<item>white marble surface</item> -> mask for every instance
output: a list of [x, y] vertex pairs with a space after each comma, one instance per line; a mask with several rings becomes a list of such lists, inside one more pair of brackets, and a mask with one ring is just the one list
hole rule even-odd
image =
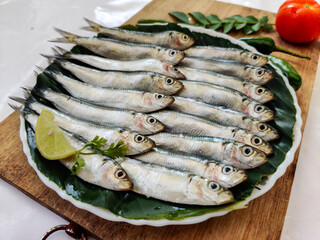
[[[28, 82], [35, 69], [35, 65], [46, 66], [46, 62], [38, 53], [51, 53], [50, 48], [55, 45], [46, 41], [57, 37], [52, 27], [60, 27], [72, 32], [86, 34], [78, 28], [84, 25], [83, 17], [96, 20], [109, 26], [115, 26], [120, 25], [145, 6], [151, 0], [126, 0], [122, 1], [114, 0], [71, 0], [67, 1], [57, 0], [53, 1], [47, 0], [0, 0], [0, 81], [1, 85], [0, 92], [0, 122], [11, 113], [11, 109], [7, 106], [7, 96], [21, 94], [20, 86], [32, 86], [33, 82]], [[282, 235], [282, 240], [320, 239], [320, 209], [317, 204], [320, 197], [320, 192], [317, 184], [320, 180], [320, 163], [317, 159], [317, 149], [320, 138], [320, 127], [318, 123], [320, 116], [320, 110], [317, 105], [320, 101], [320, 72], [318, 67], [315, 85], [298, 163], [288, 210]], [[28, 239], [39, 239], [47, 230], [56, 225], [68, 223], [66, 221], [34, 201], [10, 185], [0, 179], [0, 227], [1, 239], [11, 240]], [[222, 1], [275, 12], [284, 0], [279, 1], [245, 0], [224, 0]], [[57, 232], [49, 239], [71, 239], [62, 232]]]

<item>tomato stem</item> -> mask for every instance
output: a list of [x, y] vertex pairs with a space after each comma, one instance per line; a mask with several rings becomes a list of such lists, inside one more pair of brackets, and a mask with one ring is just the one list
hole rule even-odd
[[272, 51], [276, 51], [286, 53], [290, 55], [295, 56], [301, 58], [303, 58], [309, 60], [311, 59], [309, 56], [301, 55], [297, 53], [292, 52], [288, 50], [275, 46], [274, 50]]

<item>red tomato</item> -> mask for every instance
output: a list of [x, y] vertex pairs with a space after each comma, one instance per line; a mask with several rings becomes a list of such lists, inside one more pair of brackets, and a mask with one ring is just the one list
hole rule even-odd
[[317, 40], [320, 36], [320, 5], [314, 0], [287, 0], [279, 9], [276, 18], [276, 28], [280, 36], [284, 39], [290, 42], [297, 43], [305, 43]]

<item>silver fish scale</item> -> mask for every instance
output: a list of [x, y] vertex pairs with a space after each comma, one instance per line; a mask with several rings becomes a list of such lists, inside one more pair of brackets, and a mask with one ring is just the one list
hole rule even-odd
[[[277, 131], [273, 128], [265, 123], [260, 122], [242, 113], [238, 112], [228, 109], [208, 104], [198, 101], [194, 99], [175, 96], [175, 102], [169, 106], [171, 110], [196, 116], [201, 117], [225, 126], [232, 126], [241, 128], [246, 130], [258, 136], [267, 141], [273, 140], [278, 137]], [[264, 131], [257, 129], [256, 125], [260, 124], [264, 124], [266, 126]], [[268, 128], [271, 130], [267, 132]]]
[[186, 114], [168, 110], [157, 111], [151, 114], [162, 122], [165, 126], [167, 132], [176, 133], [181, 133], [189, 135], [198, 136], [203, 136], [216, 137], [228, 139], [241, 142], [250, 145], [267, 153], [270, 154], [272, 150], [268, 143], [265, 142], [261, 139], [255, 141], [259, 141], [259, 145], [254, 143], [253, 139], [257, 138], [252, 134], [242, 129], [234, 127], [228, 126], [223, 126], [206, 120], [202, 118], [200, 118]]
[[56, 108], [65, 113], [77, 118], [102, 125], [113, 126], [118, 126], [126, 128], [130, 130], [139, 132], [139, 133], [148, 135], [149, 134], [156, 133], [163, 130], [163, 125], [153, 117], [153, 123], [147, 122], [147, 116], [141, 113], [137, 113], [130, 111], [112, 108], [101, 107], [87, 103], [69, 96], [49, 90], [45, 90], [43, 91], [36, 91], [36, 93], [48, 100], [52, 102]]
[[[105, 28], [107, 34], [119, 40], [81, 38], [60, 30], [66, 41], [75, 42], [111, 59], [91, 55], [67, 53], [56, 58], [62, 59], [58, 64], [86, 83], [67, 79], [61, 74], [52, 73], [48, 75], [57, 80], [74, 98], [46, 89], [38, 90], [38, 95], [52, 102], [59, 111], [85, 121], [108, 126], [118, 126], [145, 134], [151, 134], [150, 139], [154, 141], [157, 148], [163, 148], [163, 150], [156, 149], [150, 152], [137, 155], [136, 159], [144, 160], [149, 163], [131, 159], [119, 159], [119, 163], [128, 174], [133, 183], [133, 191], [167, 201], [190, 204], [212, 205], [230, 202], [233, 198], [231, 193], [221, 188], [225, 194], [222, 200], [206, 188], [210, 185], [211, 181], [219, 183], [223, 187], [232, 187], [248, 177], [243, 170], [236, 170], [242, 173], [235, 179], [213, 176], [214, 171], [221, 172], [225, 164], [243, 169], [255, 168], [268, 160], [263, 150], [271, 146], [262, 140], [262, 146], [256, 146], [251, 140], [259, 136], [265, 140], [275, 139], [277, 135], [276, 131], [262, 121], [270, 121], [274, 116], [269, 113], [262, 116], [261, 111], [270, 111], [257, 101], [266, 102], [272, 99], [273, 95], [259, 86], [272, 79], [272, 73], [262, 68], [248, 66], [232, 60], [242, 61], [247, 64], [252, 53], [232, 50], [225, 56], [228, 60], [210, 60], [185, 57], [177, 68], [169, 64], [179, 63], [184, 55], [178, 60], [172, 58], [173, 62], [168, 63], [163, 61], [164, 53], [157, 55], [165, 49], [158, 46], [137, 45], [135, 41], [144, 37], [136, 33], [126, 36], [126, 31]], [[142, 90], [154, 91], [163, 87], [149, 76], [164, 75], [164, 79], [185, 79], [184, 70], [188, 80], [179, 82], [183, 89], [163, 90], [165, 94], [176, 94], [175, 102], [150, 110], [151, 114], [142, 114], [141, 100]], [[61, 118], [56, 121], [75, 132], [86, 134], [83, 125], [63, 122], [68, 118]], [[202, 71], [205, 77], [203, 83], [195, 71], [200, 68], [234, 76], [226, 76], [215, 74], [212, 82], [208, 72]], [[109, 127], [101, 132], [111, 140], [121, 138], [121, 132], [116, 132]], [[68, 62], [63, 59], [74, 59], [100, 69], [92, 71]], [[150, 119], [150, 123], [156, 121], [163, 127], [146, 129], [143, 120]], [[203, 193], [211, 195], [209, 200], [195, 195], [194, 190], [201, 185]], [[103, 27], [88, 20], [91, 30], [103, 32]], [[197, 56], [196, 47], [185, 51], [187, 56]], [[215, 57], [223, 59], [223, 48], [215, 50]], [[170, 44], [167, 34], [157, 34], [163, 37], [162, 44]], [[127, 76], [133, 79], [124, 83], [117, 80]], [[149, 36], [146, 42], [158, 40], [151, 34], [145, 34]], [[269, 132], [256, 128], [262, 123]], [[264, 96], [258, 96], [258, 87], [264, 91]], [[35, 109], [40, 107], [31, 102], [29, 106]], [[185, 33], [174, 36], [183, 40]], [[119, 42], [130, 38], [134, 43]], [[257, 76], [259, 70], [264, 71], [262, 76]], [[92, 130], [91, 134], [96, 133], [88, 124], [87, 129]], [[188, 49], [193, 43], [190, 37]], [[185, 67], [196, 68], [194, 72]], [[241, 79], [246, 79], [251, 82], [244, 83]], [[107, 70], [110, 75], [101, 75], [107, 72], [101, 70]], [[104, 79], [109, 77], [108, 83], [104, 83]], [[158, 133], [164, 130], [164, 125], [167, 133]], [[172, 54], [182, 54], [179, 50]], [[97, 107], [101, 104], [108, 107]], [[122, 95], [126, 92], [132, 95]], [[183, 161], [189, 163], [183, 166]], [[94, 104], [86, 103], [91, 100]], [[173, 32], [168, 35], [173, 37]], [[95, 81], [96, 76], [100, 81]], [[155, 88], [152, 84], [158, 84]], [[203, 68], [201, 64], [206, 64]], [[117, 109], [111, 107], [124, 108]], [[168, 106], [165, 110], [161, 109]]]

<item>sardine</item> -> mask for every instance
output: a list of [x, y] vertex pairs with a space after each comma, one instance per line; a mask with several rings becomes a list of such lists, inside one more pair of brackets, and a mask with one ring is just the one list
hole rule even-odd
[[145, 163], [141, 161], [133, 159], [123, 159], [118, 161], [123, 168], [128, 174], [133, 184], [133, 191], [149, 197], [171, 202], [196, 205], [218, 205], [231, 202], [235, 199], [230, 191], [221, 187], [218, 183], [195, 175], [156, 165]]
[[175, 96], [175, 102], [171, 105], [169, 107], [171, 110], [188, 114], [204, 118], [210, 121], [215, 122], [222, 125], [230, 126], [239, 127], [246, 130], [251, 133], [260, 137], [265, 141], [269, 141], [277, 139], [279, 135], [276, 129], [269, 125], [265, 123], [249, 117], [242, 113], [216, 106], [197, 101], [193, 99]]
[[265, 153], [248, 145], [247, 145], [229, 140], [209, 137], [203, 137], [189, 136], [181, 134], [162, 133], [158, 133], [149, 137], [155, 142], [157, 148], [161, 148], [172, 151], [184, 153], [190, 155], [194, 155], [211, 160], [216, 160], [226, 164], [230, 164], [235, 167], [242, 169], [249, 169], [254, 168], [264, 163], [268, 160]]
[[26, 107], [30, 109], [39, 114], [44, 110], [50, 111], [54, 116], [54, 120], [57, 125], [61, 128], [69, 132], [74, 133], [89, 141], [93, 139], [97, 136], [102, 137], [108, 140], [107, 144], [115, 143], [121, 141], [128, 147], [128, 151], [125, 154], [129, 156], [144, 153], [150, 151], [155, 145], [153, 141], [149, 138], [132, 131], [128, 131], [122, 128], [116, 127], [112, 128], [112, 127], [103, 126], [90, 123], [68, 116], [61, 112], [37, 102], [27, 102], [22, 99], [12, 98], [11, 99], [27, 105]]
[[153, 72], [165, 75], [171, 77], [181, 79], [185, 79], [184, 75], [180, 73], [177, 69], [168, 63], [162, 62], [158, 60], [154, 59], [143, 59], [132, 61], [124, 61], [109, 59], [92, 55], [82, 54], [65, 53], [64, 55], [59, 55], [51, 56], [42, 54], [42, 56], [50, 59], [54, 58], [63, 59], [71, 59], [79, 61], [100, 69], [105, 70], [123, 71], [132, 72], [138, 72], [142, 71]]
[[263, 66], [268, 63], [268, 58], [267, 58], [262, 55], [251, 52], [244, 50], [233, 48], [225, 48], [210, 46], [196, 46], [185, 50], [184, 52], [187, 57], [194, 57], [207, 58], [220, 59], [236, 61], [246, 64], [260, 67]]
[[177, 93], [177, 97], [178, 96], [195, 99], [209, 104], [221, 106], [240, 112], [244, 113], [252, 117], [264, 122], [272, 120], [274, 117], [274, 113], [268, 108], [260, 103], [255, 101], [236, 91], [231, 89], [207, 83], [194, 81], [185, 80], [180, 82], [183, 82], [184, 87], [181, 91]]
[[100, 87], [81, 82], [77, 80], [72, 79], [60, 73], [45, 70], [44, 73], [49, 76], [53, 79], [61, 84], [71, 95], [79, 99], [101, 106], [119, 108], [136, 111], [137, 112], [151, 112], [159, 110], [168, 106], [174, 102], [174, 98], [170, 96], [165, 95], [156, 93], [128, 90], [105, 88]]
[[221, 164], [212, 160], [210, 161], [196, 157], [192, 156], [184, 155], [167, 151], [162, 149], [155, 148], [147, 153], [137, 155], [133, 157], [142, 161], [163, 166], [185, 172], [189, 172], [193, 174], [198, 175], [218, 183], [223, 187], [228, 188], [235, 186], [239, 184], [247, 179], [247, 175], [245, 171], [235, 168], [230, 165]]
[[175, 31], [169, 31], [150, 33], [144, 32], [132, 31], [116, 28], [110, 28], [104, 27], [92, 21], [85, 19], [90, 26], [91, 27], [84, 27], [84, 29], [100, 33], [106, 36], [111, 38], [116, 39], [127, 42], [136, 43], [156, 45], [169, 48], [181, 50], [188, 48], [194, 44], [195, 40], [191, 37], [183, 33]]
[[234, 76], [253, 83], [260, 85], [264, 84], [268, 82], [274, 78], [274, 74], [271, 71], [264, 68], [249, 65], [245, 65], [233, 61], [221, 60], [212, 60], [197, 58], [186, 57], [180, 62], [181, 66], [211, 71], [227, 75]]
[[274, 152], [271, 145], [266, 142], [259, 137], [239, 128], [227, 126], [223, 126], [206, 120], [205, 119], [186, 114], [168, 110], [163, 110], [158, 112], [154, 112], [152, 116], [159, 120], [159, 121], [165, 125], [165, 130], [169, 132], [178, 134], [180, 133], [195, 136], [202, 136], [215, 137], [233, 140], [252, 146], [264, 152], [268, 155]]
[[181, 90], [183, 87], [182, 83], [179, 81], [170, 77], [150, 72], [129, 72], [107, 71], [101, 71], [94, 69], [85, 67], [78, 65], [65, 61], [56, 60], [57, 63], [65, 69], [69, 71], [81, 80], [89, 84], [90, 84], [102, 87], [106, 87], [122, 89], [127, 89], [158, 93], [168, 95], [172, 95]]
[[123, 127], [130, 130], [135, 131], [141, 134], [146, 135], [152, 134], [160, 132], [164, 130], [164, 125], [155, 118], [151, 116], [148, 116], [142, 113], [138, 113], [131, 111], [124, 110], [111, 108], [101, 107], [87, 103], [64, 94], [55, 92], [44, 86], [40, 86], [42, 87], [32, 89], [32, 93], [44, 98], [50, 101], [54, 106], [65, 114], [70, 115], [79, 119], [102, 125]]
[[158, 46], [148, 45], [142, 45], [124, 42], [116, 40], [104, 38], [95, 38], [81, 37], [64, 31], [56, 28], [56, 30], [64, 37], [52, 41], [54, 42], [73, 43], [84, 47], [101, 56], [111, 59], [129, 61], [141, 59], [155, 59], [175, 65], [179, 63], [184, 57], [184, 53], [178, 50], [163, 48]]
[[181, 67], [177, 67], [178, 69], [188, 80], [206, 82], [212, 84], [219, 85], [233, 89], [234, 89], [253, 99], [262, 103], [265, 103], [274, 99], [274, 94], [269, 90], [264, 87], [248, 82], [242, 80], [238, 78], [230, 76], [220, 74], [209, 71], [191, 68]]
[[[81, 155], [81, 157], [85, 162], [85, 166], [84, 166], [77, 170], [77, 176], [87, 182], [109, 189], [119, 191], [126, 191], [130, 190], [133, 186], [131, 181], [126, 172], [120, 165], [111, 160], [107, 161], [104, 156], [99, 155], [95, 154], [93, 155]], [[77, 139], [71, 134], [64, 132], [66, 138], [70, 144], [74, 149], [81, 149], [85, 144]], [[61, 163], [69, 169], [71, 169], [76, 162], [77, 158], [75, 154], [73, 156], [60, 160]], [[30, 123], [34, 130], [37, 122], [37, 116], [34, 114], [24, 114], [24, 118]], [[89, 153], [92, 151], [85, 149], [81, 152]]]
[[[141, 161], [128, 158], [119, 158], [115, 161], [98, 155], [81, 155], [86, 165], [77, 170], [77, 176], [90, 183], [112, 190], [122, 191], [131, 189], [135, 192], [142, 194], [148, 197], [152, 197], [166, 201], [188, 204], [203, 205], [216, 205], [228, 203], [234, 200], [232, 193], [228, 190], [223, 188], [217, 183], [201, 177], [187, 173], [155, 165], [144, 163]], [[66, 138], [75, 149], [80, 149], [85, 145], [70, 134], [65, 133]], [[71, 169], [76, 161], [76, 155], [68, 158], [60, 160], [62, 164]], [[31, 122], [32, 127], [35, 129], [37, 117], [32, 119], [25, 116], [26, 120]], [[90, 150], [85, 149], [83, 152], [90, 153]], [[201, 194], [198, 193], [199, 189], [201, 189]]]

